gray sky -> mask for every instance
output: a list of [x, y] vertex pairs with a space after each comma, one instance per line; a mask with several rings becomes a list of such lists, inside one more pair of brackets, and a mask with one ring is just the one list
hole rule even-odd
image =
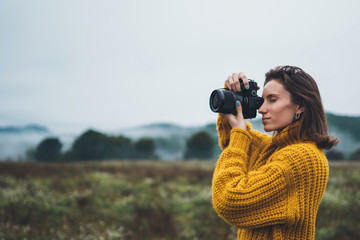
[[316, 79], [318, 83], [326, 110], [337, 114], [360, 115], [358, 74], [360, 59], [360, 24], [360, 1], [273, 1], [258, 1], [122, 0], [115, 1], [65, 0], [54, 1], [42, 0], [0, 0], [0, 125], [20, 125], [30, 123], [39, 123], [57, 131], [79, 131], [92, 127], [103, 130], [114, 130], [126, 127], [157, 122], [170, 122], [183, 125], [193, 126], [216, 121], [216, 115], [210, 111], [208, 104], [210, 92], [221, 86], [230, 73], [242, 71], [263, 85], [264, 73], [275, 66], [287, 64], [301, 67]]

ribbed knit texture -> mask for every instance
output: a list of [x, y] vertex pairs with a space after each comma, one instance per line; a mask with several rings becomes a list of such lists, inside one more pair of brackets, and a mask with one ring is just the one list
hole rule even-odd
[[273, 137], [251, 129], [251, 124], [247, 123], [247, 131], [238, 128], [232, 129], [227, 120], [219, 115], [217, 126], [219, 137], [219, 143], [223, 151], [217, 163], [212, 182], [212, 193], [213, 205], [218, 214], [229, 223], [238, 228], [238, 239], [314, 239], [316, 214], [327, 184], [328, 176], [328, 163], [324, 153], [312, 142], [303, 142], [295, 138], [298, 128], [296, 123], [287, 127]]

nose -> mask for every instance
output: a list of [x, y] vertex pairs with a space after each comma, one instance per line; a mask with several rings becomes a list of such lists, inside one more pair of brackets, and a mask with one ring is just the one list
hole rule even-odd
[[267, 110], [266, 111], [265, 103], [266, 102], [264, 102], [259, 109], [258, 112], [263, 115], [264, 114], [265, 114]]

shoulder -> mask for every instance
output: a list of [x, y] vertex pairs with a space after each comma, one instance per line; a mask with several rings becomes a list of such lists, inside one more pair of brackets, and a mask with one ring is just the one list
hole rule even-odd
[[302, 142], [300, 143], [292, 144], [285, 147], [275, 152], [272, 157], [274, 161], [280, 161], [288, 166], [292, 168], [306, 168], [310, 166], [316, 166], [321, 168], [323, 167], [327, 168], [328, 165], [326, 157], [323, 151], [317, 147], [314, 142]]
[[301, 143], [292, 144], [285, 147], [280, 150], [279, 152], [281, 152], [285, 154], [290, 154], [295, 157], [308, 158], [320, 158], [325, 156], [324, 152], [320, 149], [318, 148], [314, 142], [299, 142]]

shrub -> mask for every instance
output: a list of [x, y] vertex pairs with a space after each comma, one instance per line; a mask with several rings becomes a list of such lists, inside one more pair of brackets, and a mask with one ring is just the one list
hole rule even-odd
[[336, 150], [331, 150], [326, 152], [326, 156], [328, 159], [329, 160], [344, 160], [345, 158], [344, 153], [342, 151]]
[[155, 159], [156, 157], [154, 153], [155, 149], [155, 145], [153, 139], [149, 138], [140, 138], [134, 145], [134, 158], [139, 159]]
[[125, 159], [130, 157], [131, 153], [131, 142], [128, 138], [121, 136], [116, 137], [108, 136], [99, 132], [92, 130], [88, 130], [78, 138], [75, 141], [70, 152], [66, 153], [65, 157], [66, 159], [85, 160], [92, 160], [115, 159], [113, 158], [121, 159]]
[[200, 131], [200, 132], [194, 134], [191, 138], [187, 140], [186, 145], [186, 149], [184, 157], [186, 159], [192, 159], [196, 158], [201, 159], [208, 159], [213, 157], [213, 151], [214, 145], [213, 141], [211, 137], [208, 133], [204, 131]]
[[351, 154], [350, 159], [355, 160], [360, 160], [360, 148], [358, 149], [354, 152]]
[[62, 146], [62, 145], [58, 138], [46, 138], [38, 145], [34, 153], [34, 156], [36, 160], [41, 161], [51, 161], [58, 160], [60, 157], [60, 153]]

